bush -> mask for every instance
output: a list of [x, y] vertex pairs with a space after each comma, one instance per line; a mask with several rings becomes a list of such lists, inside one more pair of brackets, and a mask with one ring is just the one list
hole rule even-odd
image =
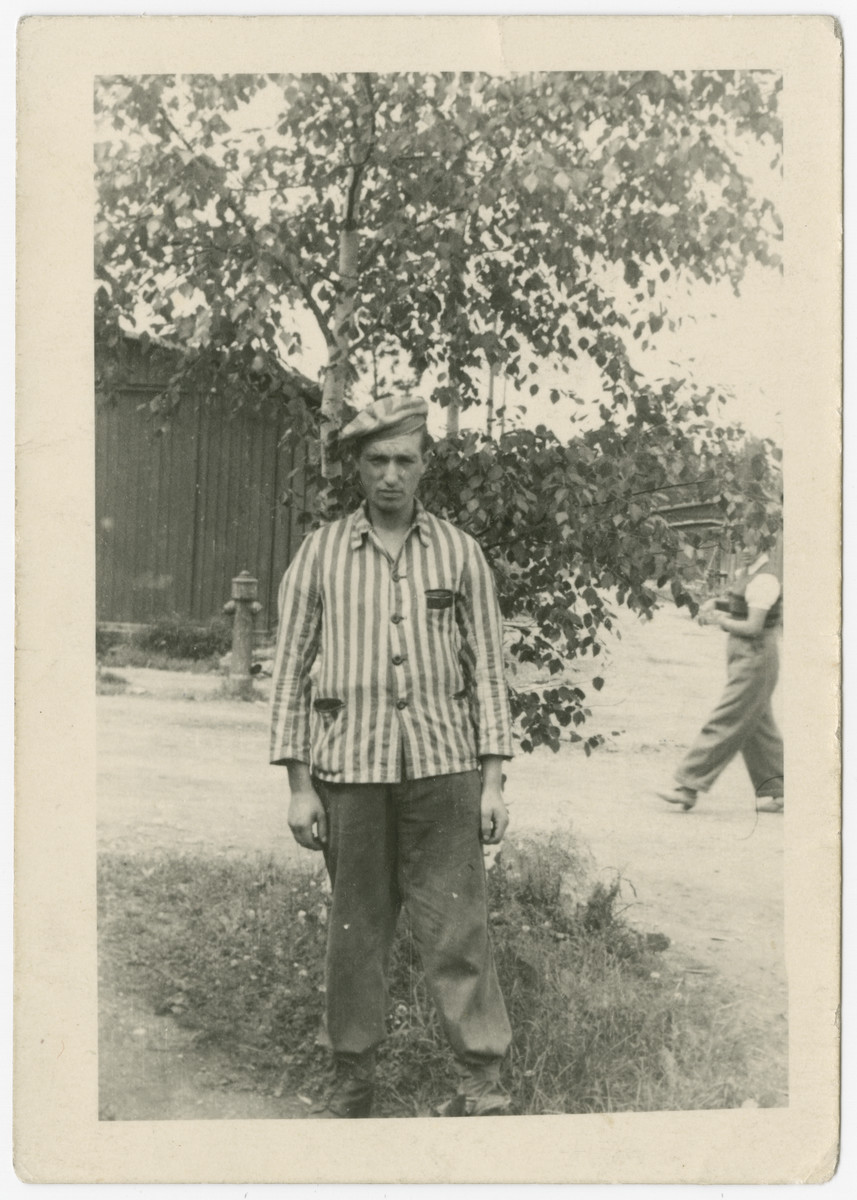
[[[515, 1036], [506, 1074], [519, 1113], [638, 1111], [730, 1107], [756, 1096], [776, 1097], [767, 1063], [754, 1054], [758, 1032], [741, 1024], [732, 996], [716, 978], [657, 952], [668, 940], [634, 931], [622, 913], [620, 883], [597, 884], [584, 904], [568, 904], [562, 878], [574, 854], [555, 840], [518, 844], [514, 870], [499, 860], [488, 876], [495, 957]], [[117, 963], [157, 1012], [169, 1014], [232, 1053], [258, 1086], [279, 1095], [284, 1088], [316, 1094], [323, 1086], [327, 1057], [317, 1043], [324, 991], [323, 963], [328, 904], [322, 876], [290, 872], [277, 864], [178, 857], [147, 860], [104, 856], [99, 877], [99, 931], [105, 960]], [[430, 1115], [455, 1087], [452, 1063], [422, 976], [411, 932], [403, 919], [394, 948], [390, 974], [389, 1035], [381, 1050], [377, 1111], [379, 1115]]]
[[107, 657], [111, 650], [123, 640], [123, 635], [115, 630], [112, 631], [96, 626], [95, 640], [96, 658], [98, 662]]
[[217, 616], [211, 619], [205, 627], [201, 627], [178, 615], [159, 619], [134, 636], [133, 643], [137, 649], [174, 659], [201, 660], [223, 655], [231, 648], [232, 624], [226, 617]]

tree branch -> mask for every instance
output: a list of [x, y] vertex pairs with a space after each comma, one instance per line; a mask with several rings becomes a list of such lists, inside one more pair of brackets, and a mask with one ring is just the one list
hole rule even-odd
[[284, 264], [292, 281], [297, 288], [305, 302], [315, 318], [327, 346], [330, 347], [334, 345], [335, 341], [329, 327], [328, 319], [316, 300], [313, 296], [309, 285], [297, 274], [288, 270], [288, 267]]
[[[297, 289], [316, 321], [327, 345], [333, 345], [333, 338], [329, 328], [329, 322], [321, 308], [313, 296], [309, 284], [304, 280], [296, 267], [286, 261], [280, 260], [280, 264], [290, 280]], [[257, 231], [238, 198], [239, 190], [232, 188], [225, 196], [249, 238], [253, 241]], [[191, 154], [199, 156], [198, 151], [188, 139], [176, 126], [162, 105], [159, 105], [159, 111], [165, 123]]]
[[163, 105], [159, 105], [159, 111], [163, 120], [190, 153], [198, 156], [198, 151], [181, 131], [177, 127], [167, 113]]
[[[467, 211], [467, 205], [461, 205], [441, 211], [413, 222], [413, 228], [420, 228], [449, 216], [459, 214]], [[372, 245], [368, 250], [361, 264], [361, 270], [364, 270], [372, 264], [384, 249], [386, 242], [376, 235]]]
[[695, 486], [716, 480], [716, 476], [712, 475], [669, 485], [663, 485], [637, 491], [613, 497], [605, 501], [589, 504], [582, 504], [577, 506], [580, 510], [604, 507], [613, 504], [620, 504], [639, 496], [659, 493], [678, 488]]

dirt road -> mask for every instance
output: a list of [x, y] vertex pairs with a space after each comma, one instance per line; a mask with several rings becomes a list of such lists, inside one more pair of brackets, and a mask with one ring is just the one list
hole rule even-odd
[[[785, 1081], [787, 992], [783, 955], [783, 817], [755, 813], [754, 796], [739, 759], [690, 814], [671, 808], [655, 797], [656, 788], [669, 783], [674, 765], [716, 699], [724, 679], [724, 637], [718, 630], [698, 628], [686, 615], [667, 609], [648, 625], [624, 618], [621, 637], [591, 667], [608, 681], [601, 692], [592, 691], [592, 729], [609, 734], [607, 744], [588, 758], [576, 747], [519, 757], [509, 765], [507, 794], [512, 803], [511, 835], [569, 827], [590, 846], [600, 872], [622, 875], [631, 917], [644, 930], [660, 930], [704, 967], [717, 969], [735, 985], [739, 1004], [761, 1032], [760, 1053], [769, 1057], [777, 1075]], [[266, 764], [267, 706], [222, 699], [218, 678], [136, 670], [122, 672], [137, 694], [102, 696], [98, 700], [99, 842], [101, 849], [134, 853], [162, 850], [230, 854], [270, 853], [294, 861], [309, 853], [296, 848], [286, 826], [287, 787], [284, 772]]]

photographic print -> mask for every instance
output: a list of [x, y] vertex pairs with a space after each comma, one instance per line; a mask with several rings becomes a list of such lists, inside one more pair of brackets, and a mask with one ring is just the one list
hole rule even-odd
[[[788, 104], [810, 72], [789, 19], [744, 21], [746, 38], [706, 58], [664, 19], [673, 54], [592, 55], [612, 31], [654, 31], [652, 21], [519, 21], [520, 52], [491, 61], [476, 36], [494, 19], [218, 20], [214, 33], [247, 35], [242, 55], [124, 54], [91, 38], [88, 124], [76, 117], [73, 157], [95, 271], [75, 265], [75, 293], [95, 307], [76, 376], [83, 566], [70, 576], [78, 651], [96, 695], [77, 681], [88, 752], [82, 943], [88, 947], [85, 1145], [115, 1180], [777, 1181], [830, 1174], [836, 1153], [835, 1039], [825, 1044], [816, 1102], [807, 1110], [805, 975], [795, 971], [801, 906], [830, 859], [838, 808], [833, 751], [821, 755], [824, 800], [809, 813], [800, 748], [812, 734], [804, 698], [819, 687], [818, 730], [831, 732], [834, 663], [790, 639], [812, 601], [837, 632], [835, 495], [809, 483], [822, 456], [837, 453], [835, 321], [815, 405], [793, 417], [802, 264], [789, 172], [804, 166], [800, 124]], [[466, 1147], [507, 1130], [549, 1151], [543, 1166], [473, 1163]], [[351, 1119], [336, 1163], [279, 1157], [322, 1136], [295, 1120]], [[159, 1139], [179, 1122], [185, 1149], [158, 1168], [116, 1155], [145, 1128]], [[839, 72], [831, 23], [808, 21], [832, 110]], [[365, 49], [320, 62], [301, 40], [322, 28]], [[835, 264], [835, 157], [820, 211], [830, 223], [819, 261]], [[164, 21], [98, 21], [99, 32], [143, 31], [163, 51]], [[263, 28], [295, 43], [277, 72], [256, 42]], [[437, 55], [441, 30], [475, 36], [473, 54]], [[550, 53], [550, 31], [567, 38], [575, 28], [590, 37], [587, 53]], [[613, 1123], [631, 1136], [629, 1166], [610, 1169]], [[585, 1156], [556, 1149], [554, 1130], [585, 1128]], [[394, 1165], [373, 1156], [389, 1129], [410, 1146]], [[838, 894], [829, 879], [812, 898], [833, 931]], [[824, 937], [818, 975], [835, 994], [836, 945]], [[660, 1122], [656, 1167], [640, 1115]], [[57, 36], [51, 20], [30, 27], [35, 48]], [[772, 1123], [792, 1160], [753, 1132]], [[810, 545], [818, 547], [815, 590], [804, 580]], [[781, 37], [780, 54], [764, 57], [764, 29]], [[404, 51], [416, 30], [426, 35], [424, 58]], [[390, 33], [384, 52], [370, 53], [376, 30]], [[716, 1174], [703, 1147], [721, 1146]]]

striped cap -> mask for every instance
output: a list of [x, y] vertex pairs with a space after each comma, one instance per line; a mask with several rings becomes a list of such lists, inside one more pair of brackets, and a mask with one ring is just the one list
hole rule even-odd
[[418, 431], [426, 426], [427, 404], [423, 399], [407, 396], [389, 396], [374, 402], [359, 412], [339, 433], [339, 444], [362, 439], [379, 434], [391, 437]]

